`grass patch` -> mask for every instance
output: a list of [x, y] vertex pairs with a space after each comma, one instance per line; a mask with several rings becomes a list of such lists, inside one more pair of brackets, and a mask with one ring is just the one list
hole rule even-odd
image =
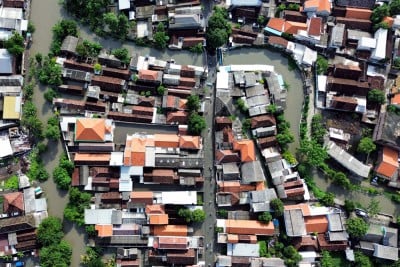
[[203, 205], [204, 204], [203, 195], [202, 193], [198, 193], [197, 196], [197, 205]]
[[332, 266], [349, 267], [351, 266], [350, 262], [347, 261], [343, 252], [330, 252], [332, 259]]

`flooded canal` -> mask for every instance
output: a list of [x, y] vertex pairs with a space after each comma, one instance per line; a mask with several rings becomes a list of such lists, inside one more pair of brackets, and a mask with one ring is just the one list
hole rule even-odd
[[295, 137], [295, 142], [289, 145], [289, 150], [294, 154], [299, 144], [299, 127], [301, 116], [301, 110], [303, 102], [303, 85], [299, 71], [297, 69], [292, 71], [288, 69], [288, 59], [279, 52], [271, 51], [266, 49], [250, 48], [242, 48], [239, 49], [228, 51], [224, 54], [224, 65], [237, 64], [258, 64], [273, 65], [277, 73], [283, 76], [284, 81], [290, 86], [287, 98], [287, 107], [285, 111], [285, 118], [290, 123], [292, 131]]

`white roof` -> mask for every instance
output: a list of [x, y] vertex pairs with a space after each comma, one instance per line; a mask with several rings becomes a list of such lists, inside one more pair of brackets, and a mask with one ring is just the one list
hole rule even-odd
[[0, 49], [0, 73], [3, 74], [8, 74], [12, 73], [12, 55], [6, 50], [8, 49]]
[[22, 8], [17, 8], [4, 7], [0, 8], [0, 16], [1, 18], [18, 19], [22, 20], [23, 18], [23, 12]]
[[225, 71], [219, 71], [221, 72], [217, 72], [217, 78], [216, 89], [219, 90], [229, 90], [229, 73]]
[[0, 30], [0, 41], [4, 41], [9, 39], [12, 35], [13, 34], [11, 30]]
[[303, 58], [302, 60], [303, 64], [309, 65], [309, 66], [313, 65], [313, 64], [317, 59], [317, 52], [308, 48], [309, 47], [305, 47]]
[[148, 23], [145, 21], [138, 21], [137, 24], [137, 38], [141, 38], [146, 37], [149, 35]]
[[161, 192], [161, 203], [164, 204], [189, 205], [196, 204], [197, 202], [197, 192], [195, 191], [164, 191], [166, 192]]
[[47, 202], [45, 198], [38, 198], [40, 199], [35, 199], [35, 210], [36, 212], [47, 211]]
[[130, 7], [130, 0], [120, 0], [118, 1], [119, 5], [119, 10], [129, 9]]
[[238, 243], [234, 244], [228, 243], [227, 246], [227, 255], [230, 256], [234, 256], [253, 257], [259, 257], [259, 244]]
[[111, 152], [110, 166], [122, 166], [123, 164], [123, 152]]
[[155, 165], [155, 147], [146, 147], [145, 158], [145, 166], [148, 167], [154, 167]]
[[1, 146], [0, 153], [0, 158], [6, 157], [7, 156], [13, 155], [13, 153], [10, 141], [8, 137], [9, 136], [0, 136], [0, 148]]
[[60, 125], [62, 133], [63, 132], [67, 132], [68, 130], [68, 124], [74, 124], [76, 123], [76, 119], [78, 118], [74, 117], [70, 117], [62, 116], [60, 120]]
[[85, 224], [112, 224], [112, 219], [111, 221], [112, 213], [113, 209], [85, 209], [84, 214]]
[[21, 20], [21, 24], [20, 29], [22, 31], [27, 31], [28, 27], [28, 20]]
[[376, 39], [367, 37], [361, 37], [361, 38], [358, 43], [357, 49], [361, 49], [366, 50], [372, 49], [376, 47]]
[[317, 78], [317, 85], [318, 91], [325, 92], [326, 92], [327, 76], [325, 75], [318, 75]]
[[380, 28], [376, 31], [374, 36], [376, 40], [376, 47], [372, 52], [371, 58], [375, 60], [380, 60], [385, 59], [386, 55], [386, 49], [387, 35], [388, 31], [389, 30]]

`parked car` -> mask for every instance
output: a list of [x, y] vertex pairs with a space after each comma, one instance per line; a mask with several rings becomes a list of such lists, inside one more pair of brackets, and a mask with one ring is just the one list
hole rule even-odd
[[355, 214], [360, 217], [364, 218], [368, 218], [368, 214], [365, 210], [357, 208], [356, 210], [355, 208]]

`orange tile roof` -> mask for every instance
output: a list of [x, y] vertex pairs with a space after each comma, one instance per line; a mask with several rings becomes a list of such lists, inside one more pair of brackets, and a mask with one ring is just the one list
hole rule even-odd
[[240, 182], [238, 181], [223, 181], [216, 183], [218, 184], [219, 192], [226, 192], [237, 193], [242, 192], [253, 191], [255, 190], [255, 186], [254, 185], [250, 185], [240, 184]]
[[179, 136], [175, 134], [154, 134], [154, 142], [156, 147], [165, 147], [170, 148], [175, 147], [179, 147]]
[[147, 205], [145, 210], [146, 214], [156, 214], [160, 215], [161, 214], [165, 214], [165, 210], [164, 205], [154, 204], [156, 205]]
[[181, 135], [179, 138], [179, 146], [180, 148], [189, 149], [200, 149], [200, 138], [199, 136]]
[[393, 98], [391, 98], [391, 104], [400, 104], [400, 93], [396, 93], [398, 94], [395, 94]]
[[324, 233], [328, 231], [328, 220], [326, 216], [324, 215], [320, 215], [322, 216], [316, 216], [308, 217], [304, 218], [306, 229], [307, 233], [313, 233], [315, 232], [320, 233]]
[[75, 161], [109, 161], [111, 158], [111, 154], [99, 154], [81, 153], [75, 153], [74, 160]]
[[300, 30], [304, 30], [307, 31], [308, 26], [307, 25], [306, 23], [295, 22], [291, 21], [286, 21], [284, 27], [284, 32], [290, 34], [298, 34], [296, 33]]
[[239, 236], [236, 234], [229, 234], [228, 233], [227, 238], [228, 243], [239, 243]]
[[187, 99], [179, 99], [179, 109], [187, 109], [186, 102], [187, 104]]
[[226, 232], [230, 234], [243, 234], [264, 235], [273, 235], [274, 233], [274, 226], [272, 222], [265, 224], [255, 220], [225, 220]]
[[153, 235], [158, 236], [187, 236], [188, 232], [188, 228], [187, 225], [159, 225], [155, 225], [153, 228]]
[[317, 11], [327, 11], [329, 14], [331, 11], [331, 4], [329, 0], [319, 0], [318, 7]]
[[369, 20], [372, 14], [372, 10], [368, 9], [364, 9], [347, 7], [346, 10], [346, 17], [350, 18], [354, 18], [361, 19]]
[[[12, 207], [16, 208], [21, 211], [24, 211], [24, 202], [23, 193], [19, 192], [11, 192], [13, 193], [8, 193], [3, 195], [4, 199], [3, 204], [3, 209], [5, 213], [8, 213], [9, 209], [10, 209], [10, 213], [11, 212], [15, 211]], [[11, 209], [10, 208], [10, 206], [12, 206]]]
[[159, 215], [157, 214], [151, 214], [149, 217], [149, 224], [152, 225], [167, 225], [168, 223], [168, 218], [169, 220], [168, 214], [163, 214]]
[[75, 131], [75, 140], [78, 141], [105, 141], [105, 134], [106, 130], [105, 123], [105, 119], [95, 118], [82, 118], [76, 120]]
[[284, 208], [286, 210], [301, 209], [303, 214], [303, 216], [310, 216], [311, 214], [309, 205], [304, 203], [299, 203], [301, 204], [291, 205], [285, 205]]
[[304, 9], [311, 8], [318, 8], [319, 4], [319, 0], [308, 0], [304, 2]]
[[245, 139], [238, 141], [239, 140], [234, 140], [233, 145], [233, 149], [237, 151], [240, 151], [240, 154], [242, 162], [248, 162], [255, 161], [256, 159], [254, 142], [252, 140], [246, 139]]
[[265, 182], [263, 181], [259, 182], [256, 182], [256, 190], [259, 191], [266, 189], [265, 188]]
[[390, 28], [392, 27], [394, 22], [394, 18], [390, 17], [386, 16], [388, 17], [384, 17], [382, 21], [383, 22], [387, 23]]
[[113, 225], [109, 224], [105, 225], [101, 225], [97, 224], [95, 226], [95, 230], [99, 231], [98, 232], [98, 236], [101, 237], [108, 237], [112, 236], [113, 232]]
[[130, 192], [130, 198], [133, 199], [137, 199], [150, 198], [152, 199], [154, 194], [153, 193], [152, 191], [134, 191]]
[[157, 80], [158, 76], [158, 72], [157, 71], [149, 70], [140, 70], [138, 74], [139, 78], [139, 79], [148, 80], [154, 81]]
[[399, 167], [398, 159], [399, 155], [398, 151], [392, 149], [388, 147], [384, 147], [383, 150], [382, 156], [382, 160], [376, 169], [376, 174], [384, 176], [388, 178], [392, 178], [394, 174], [395, 174]]
[[151, 136], [128, 136], [126, 140], [126, 144], [124, 152], [124, 165], [127, 166], [144, 166], [145, 164], [145, 156], [146, 146], [154, 146], [154, 138]]
[[283, 32], [284, 30], [285, 20], [280, 18], [270, 18], [269, 23], [268, 21], [267, 27], [268, 27], [272, 29], [276, 30], [280, 32]]

